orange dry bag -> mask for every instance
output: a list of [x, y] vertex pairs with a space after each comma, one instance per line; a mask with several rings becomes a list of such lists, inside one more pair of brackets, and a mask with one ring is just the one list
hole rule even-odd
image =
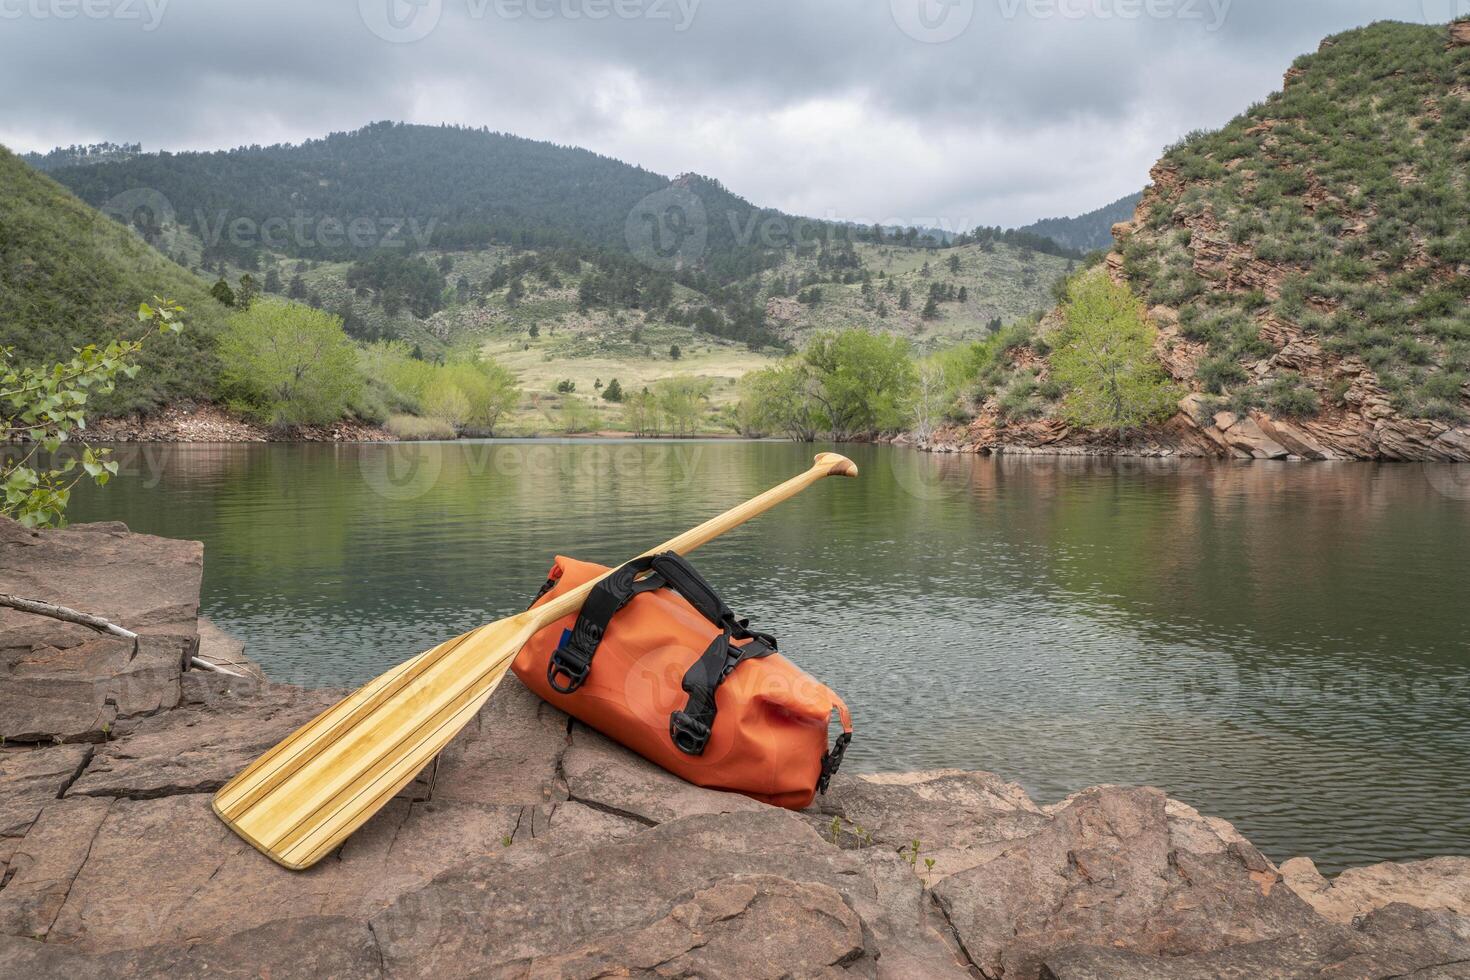
[[[777, 653], [775, 637], [749, 629], [684, 559], [672, 552], [633, 560], [608, 576], [591, 591], [580, 611], [538, 632], [518, 654], [512, 669], [540, 697], [678, 776], [703, 787], [741, 793], [771, 804], [794, 809], [805, 808], [836, 771], [851, 736], [851, 719], [842, 699]], [[537, 604], [607, 573], [604, 567], [558, 556]], [[832, 710], [838, 711], [844, 731], [827, 751], [828, 725]]]

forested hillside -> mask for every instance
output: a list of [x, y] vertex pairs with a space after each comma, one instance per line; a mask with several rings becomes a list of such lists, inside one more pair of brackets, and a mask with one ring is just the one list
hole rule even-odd
[[21, 362], [33, 364], [65, 358], [73, 347], [103, 341], [136, 329], [136, 307], [157, 295], [178, 301], [186, 308], [187, 329], [180, 335], [156, 338], [146, 347], [137, 379], [120, 383], [117, 393], [101, 400], [101, 408], [115, 410], [152, 406], [173, 398], [212, 395], [214, 383], [213, 341], [225, 314], [198, 277], [162, 256], [124, 226], [85, 205], [65, 189], [0, 146], [0, 346], [12, 346]]
[[653, 247], [687, 248], [706, 272], [726, 279], [751, 273], [802, 229], [813, 238], [821, 226], [755, 207], [709, 178], [688, 175], [677, 181], [590, 151], [473, 128], [383, 122], [296, 145], [253, 146], [218, 152], [152, 153], [55, 169], [57, 178], [95, 206], [134, 186], [151, 188], [167, 198], [179, 222], [204, 244], [203, 260], [244, 262], [263, 247], [297, 257], [345, 257], [368, 247], [464, 249], [497, 245], [536, 248], [580, 245], [627, 251], [649, 237], [649, 219], [661, 222]]
[[1142, 193], [1135, 193], [1089, 213], [1074, 217], [1044, 219], [1023, 227], [1019, 231], [1047, 238], [1067, 248], [1086, 253], [1100, 249], [1110, 248], [1112, 244], [1112, 228], [1114, 224], [1131, 220], [1142, 197]]

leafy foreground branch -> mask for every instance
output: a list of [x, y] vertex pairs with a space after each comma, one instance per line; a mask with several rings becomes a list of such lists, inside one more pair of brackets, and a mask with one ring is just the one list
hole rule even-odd
[[[4, 492], [0, 512], [30, 527], [62, 525], [73, 488], [85, 478], [103, 486], [117, 473], [118, 464], [110, 459], [110, 451], [91, 448], [81, 436], [86, 427], [86, 408], [90, 398], [112, 392], [118, 377], [133, 378], [139, 369], [135, 361], [150, 336], [181, 331], [182, 306], [155, 297], [155, 305], [141, 304], [136, 317], [147, 327], [141, 337], [116, 339], [101, 347], [90, 345], [76, 349], [71, 360], [42, 367], [24, 367], [14, 364], [14, 349], [0, 346], [0, 443], [22, 442], [26, 448], [17, 456], [0, 459], [0, 486]], [[77, 446], [81, 452], [57, 457], [64, 444]], [[43, 452], [48, 463], [38, 462]]]

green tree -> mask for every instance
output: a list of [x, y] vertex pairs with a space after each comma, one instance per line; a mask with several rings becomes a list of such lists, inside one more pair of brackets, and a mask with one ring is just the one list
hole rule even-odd
[[233, 317], [219, 344], [224, 389], [258, 417], [274, 426], [329, 422], [341, 417], [362, 389], [358, 353], [336, 316], [308, 307], [279, 300], [262, 301]]
[[820, 333], [813, 337], [800, 357], [814, 380], [811, 395], [821, 407], [825, 429], [837, 440], [902, 428], [916, 378], [908, 342], [901, 338], [853, 329], [835, 333]]
[[659, 399], [646, 387], [639, 393], [625, 399], [625, 417], [629, 426], [637, 437], [658, 436], [662, 426], [662, 417], [659, 405]]
[[471, 411], [470, 398], [462, 387], [445, 371], [439, 371], [426, 387], [421, 402], [421, 408], [424, 415], [448, 423], [457, 432], [468, 423]]
[[[0, 346], [0, 444], [23, 440], [28, 446], [19, 456], [0, 456], [0, 512], [30, 527], [61, 525], [72, 490], [82, 479], [90, 478], [101, 487], [119, 470], [108, 450], [95, 450], [80, 438], [85, 429], [87, 404], [91, 395], [111, 393], [118, 376], [130, 378], [137, 374], [136, 358], [148, 336], [162, 332], [179, 332], [182, 308], [171, 302], [155, 298], [155, 305], [141, 304], [136, 317], [148, 328], [140, 339], [116, 339], [100, 349], [95, 344], [77, 348], [70, 361], [41, 367], [21, 367], [13, 364], [13, 349]], [[81, 450], [59, 458], [64, 444]], [[36, 458], [43, 450], [51, 459], [43, 466]]]
[[1168, 417], [1176, 408], [1179, 392], [1166, 376], [1153, 352], [1154, 330], [1146, 318], [1142, 302], [1125, 286], [1115, 284], [1099, 269], [1074, 280], [1064, 310], [1065, 326], [1051, 360], [1053, 378], [1064, 388], [1063, 411], [1067, 420], [1078, 426], [1116, 430], [1132, 428]]
[[736, 409], [736, 416], [743, 434], [754, 437], [779, 432], [798, 442], [813, 442], [825, 424], [823, 408], [816, 396], [817, 381], [802, 358], [791, 358], [777, 366], [749, 373], [741, 381], [741, 397]]
[[254, 278], [249, 273], [245, 273], [240, 276], [238, 286], [234, 292], [235, 306], [242, 310], [248, 309], [259, 295], [260, 289]]
[[931, 294], [928, 298], [920, 314], [922, 319], [931, 320], [938, 318], [940, 312], [937, 300], [935, 296]]
[[281, 277], [279, 271], [275, 266], [271, 266], [266, 273], [264, 283], [264, 292], [271, 294], [279, 294], [283, 288]]
[[220, 303], [227, 307], [235, 307], [236, 299], [234, 292], [226, 280], [222, 277], [213, 284], [210, 290], [211, 295]]
[[623, 392], [620, 384], [617, 378], [612, 378], [602, 393], [603, 399], [612, 403], [618, 403], [623, 401]]
[[659, 411], [673, 435], [684, 437], [694, 434], [700, 427], [713, 383], [708, 379], [684, 375], [660, 380], [654, 384], [653, 392], [657, 400]]
[[520, 391], [514, 374], [494, 361], [479, 358], [472, 360], [452, 363], [439, 370], [435, 384], [451, 386], [464, 397], [464, 410], [458, 421], [441, 415], [460, 428], [468, 426], [492, 435], [500, 420], [515, 408], [520, 399]]
[[669, 355], [671, 359], [676, 361], [681, 359], [682, 355], [682, 351], [679, 345], [675, 343], [670, 346]]
[[[301, 275], [298, 274], [293, 276], [289, 284], [287, 292], [288, 298], [300, 300], [306, 298], [307, 294], [307, 287]], [[302, 263], [298, 263], [298, 269], [301, 268]]]
[[563, 400], [560, 410], [559, 427], [565, 434], [575, 434], [595, 431], [599, 422], [597, 412], [577, 395], [568, 394]]

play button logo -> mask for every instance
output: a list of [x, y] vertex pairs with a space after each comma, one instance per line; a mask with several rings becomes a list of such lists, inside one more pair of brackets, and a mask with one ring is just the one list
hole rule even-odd
[[373, 34], [390, 43], [409, 43], [420, 40], [432, 32], [439, 22], [442, 12], [442, 0], [359, 0], [359, 11], [363, 22]]

